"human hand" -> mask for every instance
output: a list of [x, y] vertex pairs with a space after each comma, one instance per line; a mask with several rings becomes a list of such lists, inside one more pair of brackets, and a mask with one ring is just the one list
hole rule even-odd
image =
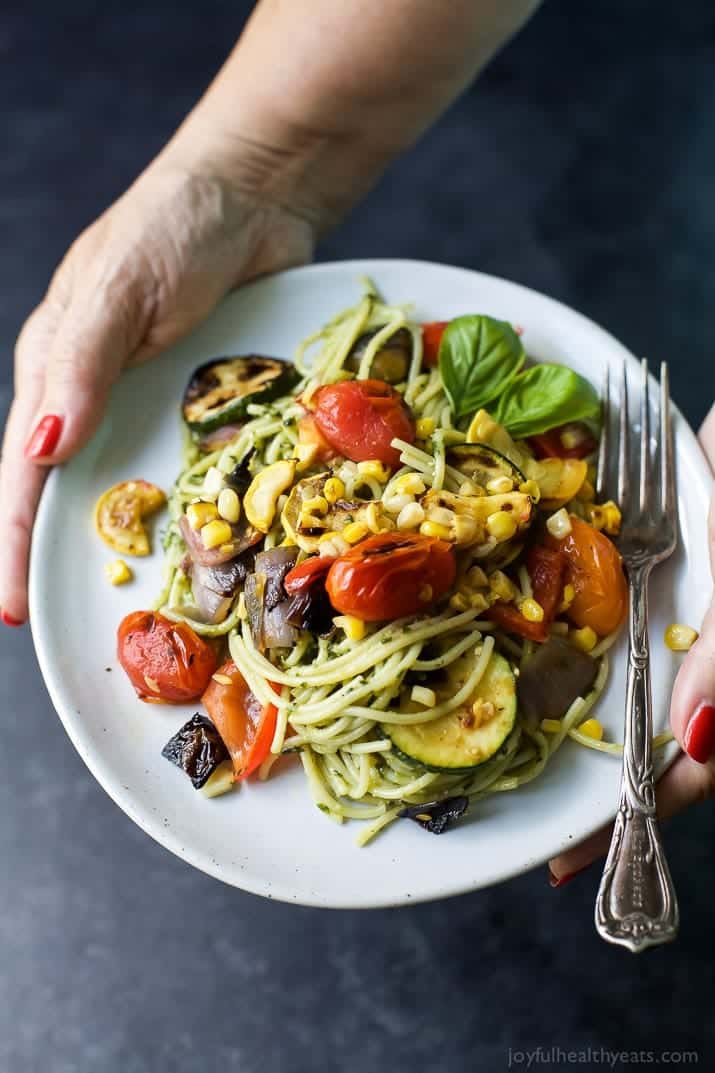
[[[673, 735], [684, 750], [656, 785], [656, 798], [658, 817], [662, 821], [691, 805], [715, 797], [715, 594], [702, 624], [699, 640], [688, 653], [676, 677], [671, 703], [670, 719]], [[560, 886], [607, 852], [613, 828], [609, 825], [578, 845], [549, 862], [551, 886]], [[699, 440], [715, 473], [715, 406], [699, 432]], [[715, 494], [710, 507], [708, 530], [711, 570], [715, 579]]]
[[22, 625], [28, 614], [26, 577], [32, 527], [42, 487], [50, 465], [65, 462], [87, 442], [101, 421], [111, 387], [125, 367], [151, 359], [198, 324], [233, 286], [256, 276], [310, 260], [314, 242], [313, 225], [283, 207], [241, 193], [214, 171], [198, 172], [159, 160], [113, 205], [75, 241], [53, 277], [47, 295], [25, 323], [17, 343], [15, 359], [15, 394], [5, 432], [0, 469], [0, 522], [4, 538], [0, 550], [0, 608], [6, 625]]

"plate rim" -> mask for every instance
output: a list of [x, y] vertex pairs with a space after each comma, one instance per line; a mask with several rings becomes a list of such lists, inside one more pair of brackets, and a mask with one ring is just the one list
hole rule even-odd
[[[380, 897], [378, 891], [371, 897], [324, 898], [316, 891], [294, 893], [285, 883], [274, 884], [251, 875], [228, 876], [210, 857], [182, 844], [182, 840], [175, 832], [134, 806], [131, 792], [106, 772], [98, 750], [88, 749], [82, 739], [81, 721], [62, 695], [60, 676], [53, 671], [48, 638], [51, 628], [43, 622], [40, 606], [39, 562], [56, 487], [61, 478], [61, 468], [55, 467], [50, 473], [43, 489], [34, 526], [29, 569], [30, 629], [40, 670], [52, 704], [72, 744], [94, 778], [117, 806], [143, 831], [166, 850], [193, 867], [230, 887], [255, 895], [295, 905], [342, 910], [390, 908], [427, 902], [472, 893], [531, 871], [576, 843], [567, 833], [557, 846], [545, 854], [540, 853], [516, 866], [508, 864], [491, 875], [487, 881], [458, 881], [441, 892]], [[448, 263], [410, 258], [358, 258], [319, 262], [298, 266], [257, 278], [228, 293], [210, 313], [209, 318], [234, 295], [271, 280], [352, 270], [357, 276], [384, 268], [439, 269], [461, 274], [472, 280], [496, 281], [546, 302], [600, 334], [605, 342], [623, 351], [633, 373], [639, 366], [638, 359], [619, 339], [597, 322], [562, 301], [526, 285], [494, 274]], [[714, 478], [694, 430], [674, 402], [680, 436], [685, 438], [697, 463], [688, 476], [696, 481], [704, 503], [709, 497]], [[673, 743], [660, 768], [664, 772], [679, 755], [680, 749]], [[587, 839], [604, 825], [599, 821], [583, 833], [579, 841]], [[611, 817], [616, 815], [615, 801]]]

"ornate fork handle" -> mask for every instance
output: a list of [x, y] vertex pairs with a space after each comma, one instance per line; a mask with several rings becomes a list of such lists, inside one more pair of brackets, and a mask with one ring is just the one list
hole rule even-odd
[[679, 921], [677, 899], [662, 845], [656, 817], [651, 743], [652, 737], [652, 707], [647, 620], [647, 590], [651, 562], [630, 565], [628, 572], [630, 593], [629, 647], [626, 700], [624, 755], [620, 800], [610, 847], [596, 902], [595, 926], [604, 939], [627, 947], [634, 952], [675, 939]]

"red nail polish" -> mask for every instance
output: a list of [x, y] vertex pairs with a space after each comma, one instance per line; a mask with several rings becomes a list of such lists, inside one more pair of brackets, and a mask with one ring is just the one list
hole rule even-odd
[[553, 873], [550, 867], [548, 867], [549, 879], [550, 886], [553, 888], [558, 888], [563, 886], [573, 878], [587, 869], [588, 865], [584, 865], [583, 867], [558, 877]]
[[715, 751], [715, 705], [706, 702], [702, 702], [691, 717], [686, 729], [683, 742], [685, 750], [692, 759], [700, 763], [706, 763]]
[[28, 459], [37, 459], [47, 457], [52, 454], [60, 438], [62, 427], [62, 417], [55, 415], [46, 415], [38, 423], [25, 448], [25, 454]]
[[12, 627], [18, 627], [24, 624], [22, 620], [15, 619], [14, 617], [10, 615], [3, 609], [0, 613], [0, 617], [5, 625]]

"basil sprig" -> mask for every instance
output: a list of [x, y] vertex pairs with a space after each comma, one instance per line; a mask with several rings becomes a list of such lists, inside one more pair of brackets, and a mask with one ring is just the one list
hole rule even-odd
[[601, 405], [599, 397], [590, 382], [571, 369], [564, 366], [552, 364], [538, 364], [522, 372], [510, 381], [500, 394], [491, 415], [517, 439], [536, 435], [570, 422], [582, 422], [597, 427], [600, 421]]
[[439, 349], [439, 367], [446, 394], [457, 418], [470, 414], [496, 398], [519, 371], [525, 361], [525, 353], [519, 337], [509, 323], [484, 315], [465, 315], [456, 318], [449, 323], [443, 334]]

